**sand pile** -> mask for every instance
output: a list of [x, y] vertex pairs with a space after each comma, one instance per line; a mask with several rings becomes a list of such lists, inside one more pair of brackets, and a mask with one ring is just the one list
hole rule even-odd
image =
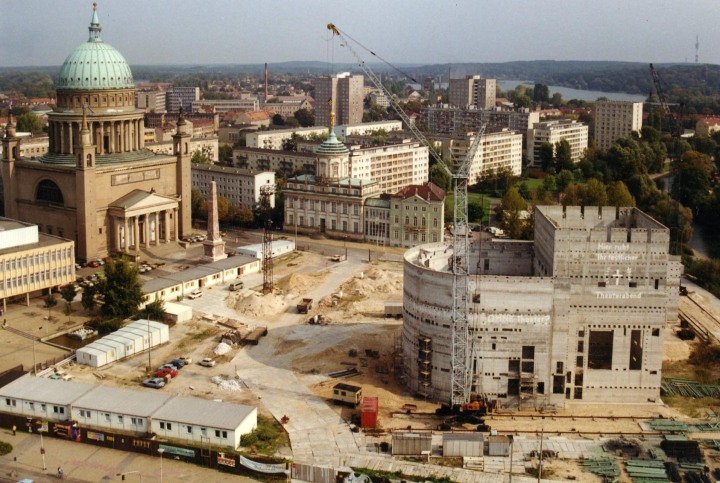
[[229, 345], [223, 342], [222, 342], [212, 351], [217, 355], [223, 355], [231, 351], [232, 347]]
[[239, 313], [250, 317], [259, 318], [268, 318], [283, 312], [288, 308], [289, 303], [286, 295], [270, 294], [265, 295], [255, 292], [251, 292], [248, 294], [242, 294], [234, 303], [233, 308]]
[[317, 287], [321, 283], [322, 283], [327, 275], [327, 272], [313, 273], [300, 273], [296, 272], [288, 275], [279, 280], [275, 284], [277, 288], [282, 290], [287, 293], [300, 294]]
[[362, 294], [377, 292], [390, 295], [402, 292], [402, 274], [387, 271], [374, 267], [364, 273], [362, 280], [358, 275], [352, 280], [346, 283], [343, 287], [344, 294], [352, 294], [358, 291]]
[[223, 390], [234, 391], [242, 391], [242, 387], [239, 380], [231, 379], [223, 379], [219, 376], [213, 376], [211, 379], [213, 383], [217, 384], [219, 389]]

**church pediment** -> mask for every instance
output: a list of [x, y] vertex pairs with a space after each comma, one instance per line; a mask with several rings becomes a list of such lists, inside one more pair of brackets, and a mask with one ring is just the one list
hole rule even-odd
[[154, 192], [149, 192], [142, 190], [133, 190], [133, 191], [113, 202], [109, 206], [109, 211], [119, 212], [125, 215], [133, 214], [177, 208], [179, 200], [177, 198], [160, 195]]

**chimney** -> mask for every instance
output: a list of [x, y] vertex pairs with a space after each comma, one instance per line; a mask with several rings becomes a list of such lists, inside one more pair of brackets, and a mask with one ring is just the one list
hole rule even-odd
[[268, 97], [268, 65], [266, 62], [264, 65], [264, 72], [265, 92], [265, 96], [264, 100], [266, 104], [267, 103]]

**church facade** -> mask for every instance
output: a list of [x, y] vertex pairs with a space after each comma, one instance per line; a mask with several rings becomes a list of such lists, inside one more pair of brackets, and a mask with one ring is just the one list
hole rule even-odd
[[36, 158], [20, 157], [20, 140], [11, 121], [3, 138], [2, 179], [6, 217], [37, 224], [42, 232], [74, 240], [78, 260], [90, 260], [117, 253], [134, 254], [142, 247], [175, 242], [191, 232], [191, 168], [190, 133], [181, 113], [171, 155], [158, 155], [144, 148], [143, 129], [143, 111], [134, 107], [134, 85], [131, 71], [124, 57], [100, 38], [101, 26], [94, 6], [89, 39], [69, 55], [62, 66], [57, 86], [57, 106], [48, 116], [50, 145], [47, 153]]

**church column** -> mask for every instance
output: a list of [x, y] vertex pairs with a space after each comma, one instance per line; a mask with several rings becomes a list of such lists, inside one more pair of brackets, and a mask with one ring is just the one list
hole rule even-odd
[[99, 150], [99, 154], [105, 154], [104, 151], [104, 121], [100, 121], [99, 124], [99, 140], [98, 144]]
[[73, 126], [74, 123], [71, 120], [68, 124], [69, 128], [68, 147], [69, 145], [68, 153], [74, 153]]
[[137, 126], [136, 137], [136, 142], [137, 148], [139, 151], [142, 147], [142, 143], [144, 128], [144, 122], [143, 120], [139, 120], [136, 122]]
[[119, 217], [113, 217], [112, 220], [113, 221], [112, 225], [114, 230], [115, 238], [115, 250], [119, 252], [122, 250], [122, 239], [121, 222]]
[[157, 236], [158, 232], [157, 223], [157, 212], [153, 212], [148, 215], [149, 218], [148, 227], [149, 236], [148, 241], [148, 245], [157, 245]]
[[174, 238], [177, 242], [179, 240], [178, 223], [178, 210], [176, 207], [173, 211], [174, 232]]
[[150, 221], [150, 214], [148, 213], [149, 214], [145, 214], [143, 229], [144, 234], [145, 246], [148, 247], [151, 245], [150, 234], [151, 236]]
[[166, 243], [170, 241], [170, 227], [169, 210], [165, 209], [167, 210], [164, 210], [164, 240]]
[[124, 229], [123, 233], [124, 241], [123, 248], [125, 252], [129, 251], [129, 242], [128, 223], [128, 219], [126, 215], [123, 220], [124, 222]]
[[135, 216], [134, 219], [133, 233], [133, 237], [134, 247], [136, 251], [139, 250], [139, 221], [138, 216]]

